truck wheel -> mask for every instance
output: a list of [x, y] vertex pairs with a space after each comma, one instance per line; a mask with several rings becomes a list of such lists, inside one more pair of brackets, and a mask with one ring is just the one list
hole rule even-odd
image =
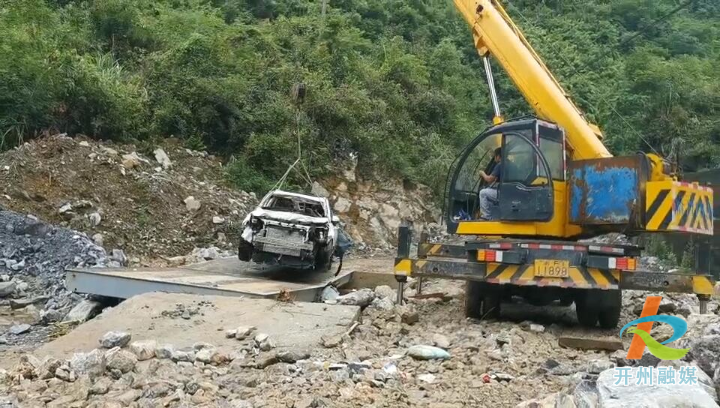
[[596, 326], [598, 320], [599, 310], [599, 306], [596, 301], [597, 296], [589, 290], [585, 290], [575, 299], [577, 319], [581, 326], [592, 328]]
[[485, 282], [467, 281], [466, 284], [465, 313], [466, 317], [477, 318], [498, 318], [500, 314], [500, 310], [501, 298], [499, 293], [493, 293], [493, 287]]
[[611, 290], [601, 292], [602, 300], [602, 307], [599, 312], [598, 317], [600, 327], [604, 329], [612, 329], [617, 327], [620, 317], [622, 302], [621, 290]]
[[481, 289], [482, 282], [468, 281], [466, 282], [465, 297], [465, 316], [472, 318], [478, 318], [482, 317], [482, 304], [483, 300], [482, 295], [482, 287]]

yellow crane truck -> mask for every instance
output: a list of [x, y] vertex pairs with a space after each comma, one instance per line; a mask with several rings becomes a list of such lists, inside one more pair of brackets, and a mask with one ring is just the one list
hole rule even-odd
[[[395, 263], [395, 276], [399, 284], [399, 299], [408, 277], [433, 277], [466, 280], [466, 315], [472, 317], [498, 315], [503, 299], [520, 295], [532, 304], [543, 305], [556, 301], [569, 305], [575, 302], [578, 321], [584, 326], [616, 327], [620, 314], [622, 289], [696, 293], [703, 313], [715, 282], [707, 273], [707, 265], [697, 265], [695, 274], [657, 273], [639, 270], [638, 259], [642, 248], [632, 244], [621, 245], [594, 243], [587, 239], [610, 233], [620, 233], [630, 236], [652, 232], [709, 235], [713, 234], [713, 193], [709, 187], [680, 181], [673, 166], [654, 153], [614, 158], [603, 144], [603, 134], [596, 124], [590, 123], [564, 90], [497, 0], [455, 0], [455, 6], [470, 26], [476, 49], [483, 60], [495, 115], [492, 126], [471, 141], [461, 153], [449, 173], [444, 214], [448, 232], [465, 238], [464, 244], [430, 243], [421, 235], [416, 256], [410, 257], [411, 228], [400, 226], [398, 253]], [[536, 113], [535, 117], [507, 120], [501, 116], [490, 64], [491, 57], [503, 68]], [[491, 157], [500, 146], [502, 173], [495, 186], [497, 199], [491, 200], [490, 217], [479, 217], [479, 191], [487, 187], [480, 171], [490, 174], [496, 162]]]

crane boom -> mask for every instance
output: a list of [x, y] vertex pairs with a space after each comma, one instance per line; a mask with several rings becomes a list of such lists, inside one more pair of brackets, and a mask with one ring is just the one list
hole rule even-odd
[[475, 45], [481, 56], [490, 55], [496, 59], [540, 118], [559, 124], [566, 130], [568, 143], [572, 152], [572, 159], [578, 160], [613, 157], [602, 142], [602, 133], [596, 125], [589, 123], [558, 82], [509, 17], [497, 0], [454, 0], [456, 7], [472, 29]]

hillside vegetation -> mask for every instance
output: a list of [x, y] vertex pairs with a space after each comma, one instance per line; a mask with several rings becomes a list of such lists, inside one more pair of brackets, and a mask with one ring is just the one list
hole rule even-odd
[[[4, 150], [49, 130], [106, 139], [143, 142], [173, 136], [195, 149], [205, 148], [230, 159], [229, 176], [243, 189], [261, 191], [271, 185], [297, 157], [297, 138], [302, 141], [306, 167], [313, 177], [329, 171], [331, 165], [356, 156], [360, 172], [398, 175], [439, 188], [444, 181], [446, 169], [464, 143], [490, 124], [491, 112], [483, 72], [467, 27], [449, 0], [330, 0], [323, 16], [321, 0], [0, 0], [0, 133]], [[617, 154], [650, 149], [643, 139], [667, 155], [674, 144], [681, 150], [687, 168], [712, 167], [720, 161], [720, 5], [716, 0], [697, 0], [669, 16], [680, 0], [513, 0], [506, 8], [581, 107], [605, 130], [610, 148]], [[502, 108], [508, 117], [531, 113], [528, 106], [496, 66]], [[297, 83], [306, 83], [307, 95], [302, 103], [295, 103], [290, 89]]]

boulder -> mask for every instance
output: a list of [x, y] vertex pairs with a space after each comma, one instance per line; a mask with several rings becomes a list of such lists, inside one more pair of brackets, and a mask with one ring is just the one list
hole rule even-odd
[[15, 290], [16, 286], [16, 284], [13, 280], [9, 282], [0, 282], [0, 298], [4, 298], [9, 296], [12, 295]]
[[396, 300], [397, 295], [397, 291], [391, 288], [390, 286], [386, 285], [380, 285], [382, 286], [377, 286], [374, 291], [376, 297], [379, 298], [388, 298], [392, 301]]
[[124, 347], [129, 343], [131, 339], [131, 334], [124, 332], [113, 331], [107, 333], [100, 339], [100, 343], [103, 348], [111, 349], [117, 347]]
[[384, 297], [377, 297], [371, 302], [371, 307], [375, 309], [386, 311], [392, 310], [394, 308], [394, 304], [392, 300], [390, 298]]
[[441, 334], [438, 333], [434, 335], [432, 339], [435, 346], [443, 349], [447, 349], [450, 347], [450, 343], [449, 339], [445, 336]]
[[105, 353], [106, 363], [106, 368], [109, 370], [118, 370], [123, 373], [131, 372], [135, 367], [138, 361], [136, 356], [132, 353], [117, 347], [116, 347], [109, 350]]
[[169, 344], [164, 344], [162, 345], [158, 345], [155, 350], [155, 354], [158, 359], [171, 359], [175, 350], [173, 346]]
[[79, 322], [84, 322], [90, 319], [98, 314], [102, 309], [102, 304], [96, 301], [90, 300], [83, 300], [70, 310], [65, 316], [63, 320], [66, 322], [76, 321]]
[[138, 361], [143, 361], [148, 360], [155, 357], [155, 351], [157, 347], [157, 342], [153, 340], [146, 340], [144, 341], [136, 341], [129, 344], [129, 350], [137, 357]]
[[87, 353], [75, 353], [70, 360], [70, 367], [79, 375], [87, 375], [93, 378], [100, 376], [105, 372], [106, 366], [105, 352], [95, 349]]
[[695, 361], [698, 366], [708, 375], [710, 376], [714, 375], [715, 371], [720, 365], [720, 335], [711, 335], [698, 338], [692, 338], [686, 341], [690, 350], [683, 360], [690, 361]]
[[156, 159], [159, 164], [166, 170], [171, 167], [172, 164], [170, 158], [162, 148], [156, 148], [153, 153]]
[[342, 296], [340, 296], [336, 299], [337, 303], [344, 305], [351, 305], [363, 307], [369, 306], [375, 297], [374, 293], [371, 289], [365, 288], [360, 290], [352, 292]]
[[312, 184], [311, 190], [311, 194], [312, 194], [319, 197], [329, 197], [329, 193], [321, 184], [316, 181]]

